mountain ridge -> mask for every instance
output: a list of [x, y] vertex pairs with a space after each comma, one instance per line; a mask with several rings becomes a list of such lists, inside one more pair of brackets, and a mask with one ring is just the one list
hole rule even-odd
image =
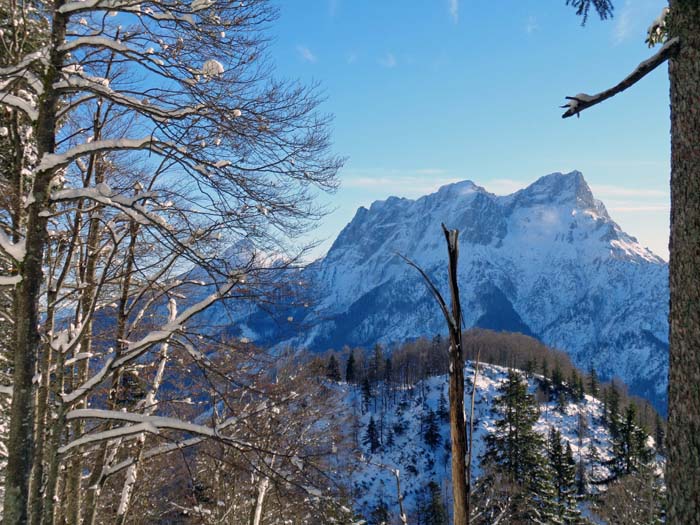
[[302, 347], [320, 351], [345, 345], [368, 347], [378, 343], [388, 344], [446, 332], [443, 319], [421, 278], [398, 254], [406, 255], [422, 267], [446, 296], [447, 274], [446, 251], [440, 223], [460, 230], [460, 260], [458, 270], [465, 328], [478, 327], [526, 333], [568, 353], [579, 368], [595, 367], [605, 380], [619, 375], [630, 387], [632, 392], [651, 400], [660, 411], [665, 412], [668, 362], [668, 264], [620, 228], [592, 192], [581, 171], [548, 174], [510, 195], [498, 196], [469, 180], [443, 186], [434, 193], [414, 199], [394, 197], [359, 208], [325, 255], [302, 274], [310, 286], [314, 307], [294, 313], [300, 329], [295, 337], [279, 337], [275, 330], [241, 318], [243, 332], [260, 343]]

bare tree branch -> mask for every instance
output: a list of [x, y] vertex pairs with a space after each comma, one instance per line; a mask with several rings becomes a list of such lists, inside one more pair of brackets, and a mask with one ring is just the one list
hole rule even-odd
[[600, 103], [629, 88], [660, 65], [677, 53], [680, 47], [680, 41], [677, 37], [666, 42], [658, 52], [648, 59], [640, 63], [630, 75], [614, 86], [595, 95], [589, 95], [582, 93], [572, 97], [570, 96], [564, 97], [570, 102], [560, 107], [569, 109], [562, 115], [562, 118], [568, 118], [575, 115], [577, 116], [584, 110]]

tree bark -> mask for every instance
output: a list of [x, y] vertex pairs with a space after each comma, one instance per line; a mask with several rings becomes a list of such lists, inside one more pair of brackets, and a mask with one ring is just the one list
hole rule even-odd
[[680, 38], [680, 50], [669, 62], [671, 113], [671, 224], [669, 276], [670, 280], [670, 340], [668, 460], [666, 480], [668, 487], [668, 525], [700, 524], [700, 80], [700, 3], [696, 0], [670, 0], [669, 36]]
[[[47, 170], [36, 173], [32, 191], [35, 200], [28, 206], [26, 236], [26, 254], [19, 266], [22, 282], [17, 286], [16, 327], [14, 346], [13, 396], [10, 417], [10, 429], [8, 443], [8, 462], [6, 470], [3, 524], [8, 525], [27, 523], [29, 483], [32, 464], [34, 411], [32, 379], [40, 343], [38, 324], [38, 306], [43, 278], [43, 260], [47, 239], [47, 218], [40, 214], [48, 204], [50, 184], [54, 170]], [[44, 78], [44, 92], [39, 102], [39, 116], [36, 127], [37, 146], [39, 158], [55, 151], [56, 110], [59, 98], [53, 86], [59, 74], [63, 60], [63, 53], [58, 50], [65, 38], [66, 28], [66, 18], [57, 11], [63, 2], [59, 0], [54, 5], [55, 12], [51, 32], [49, 63]]]
[[469, 524], [470, 508], [469, 498], [470, 490], [466, 466], [467, 445], [466, 436], [466, 425], [464, 407], [464, 354], [461, 329], [462, 317], [457, 276], [458, 251], [458, 230], [448, 230], [442, 225], [448, 247], [449, 262], [448, 267], [448, 274], [451, 296], [451, 308], [453, 321], [450, 325], [449, 376], [449, 387], [452, 481], [453, 493], [453, 525], [465, 525]]

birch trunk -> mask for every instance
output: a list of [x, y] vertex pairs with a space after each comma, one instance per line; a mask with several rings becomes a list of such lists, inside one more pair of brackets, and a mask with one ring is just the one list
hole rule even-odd
[[[47, 218], [40, 214], [48, 204], [50, 183], [54, 174], [52, 169], [36, 173], [32, 191], [34, 199], [27, 209], [26, 252], [24, 259], [18, 266], [22, 281], [17, 287], [16, 316], [16, 329], [13, 347], [14, 355], [13, 388], [8, 445], [8, 463], [6, 468], [3, 524], [8, 525], [27, 523], [29, 502], [29, 484], [34, 443], [34, 415], [32, 379], [40, 344], [38, 307], [43, 279], [43, 259], [48, 237], [47, 232]], [[57, 11], [64, 1], [58, 0], [54, 4], [54, 16], [51, 30], [49, 64], [43, 79], [44, 93], [39, 100], [39, 116], [36, 127], [37, 146], [39, 157], [55, 152], [56, 113], [59, 98], [53, 86], [60, 73], [64, 55], [58, 50], [65, 40], [66, 28], [66, 18]]]

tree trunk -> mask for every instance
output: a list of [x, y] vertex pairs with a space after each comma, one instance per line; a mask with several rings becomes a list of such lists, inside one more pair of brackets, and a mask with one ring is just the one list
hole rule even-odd
[[700, 3], [696, 0], [670, 0], [669, 36], [681, 38], [679, 53], [669, 61], [671, 112], [671, 202], [670, 275], [670, 357], [668, 462], [666, 481], [668, 485], [668, 524], [700, 524], [700, 379]]
[[466, 439], [466, 427], [464, 407], [464, 354], [461, 330], [462, 317], [457, 276], [458, 252], [458, 230], [449, 231], [443, 227], [448, 247], [449, 261], [449, 280], [451, 296], [451, 309], [454, 324], [450, 324], [449, 377], [449, 389], [452, 479], [453, 493], [453, 525], [465, 525], [469, 523], [470, 508], [469, 493], [466, 465], [467, 446]]
[[[43, 258], [47, 240], [47, 218], [40, 215], [49, 202], [49, 191], [53, 170], [36, 172], [32, 190], [34, 201], [28, 206], [26, 237], [26, 254], [19, 266], [22, 282], [17, 286], [16, 327], [14, 346], [13, 390], [8, 445], [8, 462], [6, 470], [3, 524], [8, 525], [27, 523], [29, 481], [32, 464], [34, 411], [32, 379], [40, 343], [38, 324], [38, 306], [43, 278]], [[53, 87], [61, 69], [63, 54], [58, 49], [65, 39], [66, 19], [56, 11], [64, 3], [60, 0], [56, 2], [51, 36], [49, 62], [44, 79], [44, 92], [39, 102], [39, 116], [36, 128], [38, 155], [40, 159], [46, 154], [53, 153], [55, 149], [56, 110], [58, 102], [58, 96]]]

